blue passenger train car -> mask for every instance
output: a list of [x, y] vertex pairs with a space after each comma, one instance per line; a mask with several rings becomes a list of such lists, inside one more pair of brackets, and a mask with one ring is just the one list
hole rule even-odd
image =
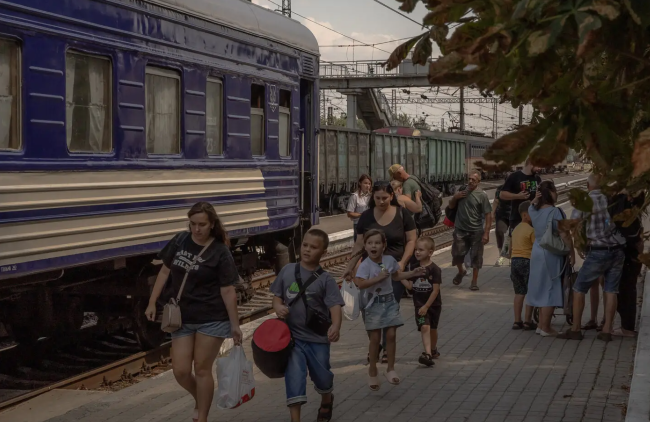
[[[0, 2], [0, 304], [0, 322], [25, 341], [59, 330], [77, 329], [84, 311], [95, 311], [102, 317], [133, 315], [135, 326], [141, 325], [142, 306], [157, 268], [150, 263], [167, 240], [186, 227], [186, 211], [195, 201], [213, 202], [233, 240], [233, 253], [245, 279], [264, 262], [277, 265], [286, 259], [287, 246], [318, 218], [317, 203], [318, 59], [318, 43], [311, 32], [295, 21], [243, 0], [9, 0]], [[157, 342], [154, 329], [144, 327], [139, 334], [144, 346]]]

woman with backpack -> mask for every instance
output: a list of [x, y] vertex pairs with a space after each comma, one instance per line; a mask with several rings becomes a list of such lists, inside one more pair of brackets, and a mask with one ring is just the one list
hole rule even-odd
[[225, 339], [232, 337], [235, 344], [241, 344], [242, 336], [239, 323], [235, 285], [239, 280], [238, 271], [230, 251], [228, 235], [213, 206], [206, 202], [198, 202], [188, 212], [190, 230], [179, 233], [164, 247], [159, 256], [163, 263], [152, 291], [148, 306], [145, 312], [147, 318], [153, 322], [156, 318], [156, 303], [169, 279], [168, 289], [172, 297], [180, 297], [178, 304], [181, 310], [182, 326], [172, 333], [172, 347], [173, 373], [178, 383], [193, 396], [195, 403], [192, 418], [194, 422], [207, 422], [214, 391], [213, 364]]
[[[381, 230], [386, 236], [387, 244], [384, 254], [392, 256], [398, 263], [401, 271], [403, 271], [413, 254], [417, 237], [415, 222], [410, 213], [400, 206], [392, 187], [389, 182], [378, 182], [373, 185], [372, 194], [369, 203], [369, 209], [360, 216], [356, 230], [358, 237], [353, 248], [351, 258], [343, 275], [344, 279], [351, 281], [356, 273], [356, 266], [359, 262], [359, 258], [363, 255], [365, 260], [363, 236], [366, 232], [373, 229]], [[394, 298], [398, 303], [404, 294], [405, 286], [399, 281], [392, 281]], [[384, 332], [382, 343], [383, 350], [382, 363], [387, 363], [388, 357], [385, 347], [386, 343], [386, 337]]]
[[564, 232], [560, 232], [558, 228], [559, 221], [566, 219], [564, 212], [555, 206], [557, 199], [557, 191], [552, 181], [546, 180], [539, 185], [535, 198], [532, 202], [528, 212], [530, 216], [535, 234], [535, 238], [530, 259], [530, 268], [526, 301], [528, 305], [540, 308], [539, 324], [536, 332], [544, 337], [554, 337], [558, 335], [551, 325], [554, 308], [563, 306], [562, 278], [567, 267], [566, 259], [570, 259], [571, 263], [575, 262], [575, 253], [572, 246], [568, 257], [554, 254], [539, 245], [547, 230], [552, 230], [554, 234], [559, 234], [566, 245], [572, 245], [572, 239]]

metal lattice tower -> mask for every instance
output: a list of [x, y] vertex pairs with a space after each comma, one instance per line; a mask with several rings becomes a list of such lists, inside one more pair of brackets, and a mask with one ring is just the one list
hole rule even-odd
[[291, 16], [291, 0], [282, 0], [282, 8], [281, 13], [286, 16], [290, 18]]

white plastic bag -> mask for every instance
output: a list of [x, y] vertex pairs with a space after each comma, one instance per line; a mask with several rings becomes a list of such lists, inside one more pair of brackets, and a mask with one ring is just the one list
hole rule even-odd
[[233, 409], [250, 400], [254, 397], [255, 391], [255, 385], [253, 373], [253, 366], [251, 362], [247, 360], [243, 348], [239, 345], [235, 345], [231, 350], [228, 356], [217, 359], [217, 371], [218, 389], [215, 398], [217, 407], [223, 409]]
[[345, 317], [349, 320], [354, 320], [358, 318], [360, 313], [359, 290], [356, 285], [352, 282], [348, 282], [344, 280], [342, 284], [341, 294], [345, 304], [343, 308], [343, 313]]

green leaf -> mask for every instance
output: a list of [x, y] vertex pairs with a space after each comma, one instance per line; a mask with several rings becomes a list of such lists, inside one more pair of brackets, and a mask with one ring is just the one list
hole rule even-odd
[[414, 48], [413, 53], [412, 60], [414, 64], [418, 64], [423, 66], [427, 64], [431, 56], [432, 52], [432, 43], [431, 39], [427, 36], [421, 38]]
[[609, 20], [613, 20], [617, 18], [620, 14], [620, 4], [613, 0], [594, 0], [593, 3], [583, 7], [580, 7], [578, 10], [583, 12], [589, 10], [595, 11], [595, 12]]
[[591, 32], [600, 29], [602, 25], [601, 19], [596, 15], [590, 13], [582, 12], [575, 12], [575, 18], [578, 26], [579, 44], [578, 48], [586, 42], [588, 37]]
[[419, 35], [398, 46], [392, 53], [388, 59], [384, 64], [388, 71], [395, 69], [407, 56], [411, 49], [416, 45], [418, 41], [424, 37], [428, 37], [429, 32]]
[[419, 0], [397, 0], [397, 1], [402, 3], [402, 5], [398, 8], [401, 10], [405, 12], [410, 13], [414, 10]]
[[632, 156], [633, 171], [632, 176], [634, 177], [638, 177], [650, 171], [650, 129], [641, 132], [635, 142], [634, 149]]
[[573, 207], [579, 211], [583, 212], [588, 213], [592, 212], [593, 208], [593, 201], [586, 191], [578, 188], [574, 188], [569, 191], [568, 195], [570, 200]]
[[625, 6], [633, 19], [637, 24], [642, 26], [646, 29], [650, 24], [650, 2], [647, 0], [622, 0]]
[[536, 31], [531, 34], [528, 39], [528, 52], [531, 57], [536, 56], [545, 52], [554, 45], [559, 35], [562, 31], [567, 18], [565, 17], [559, 17], [561, 18], [554, 19], [550, 25], [545, 29], [540, 31]]
[[447, 36], [449, 32], [449, 30], [448, 26], [444, 25], [440, 26], [433, 26], [430, 31], [430, 38], [432, 38], [439, 46], [446, 41]]

